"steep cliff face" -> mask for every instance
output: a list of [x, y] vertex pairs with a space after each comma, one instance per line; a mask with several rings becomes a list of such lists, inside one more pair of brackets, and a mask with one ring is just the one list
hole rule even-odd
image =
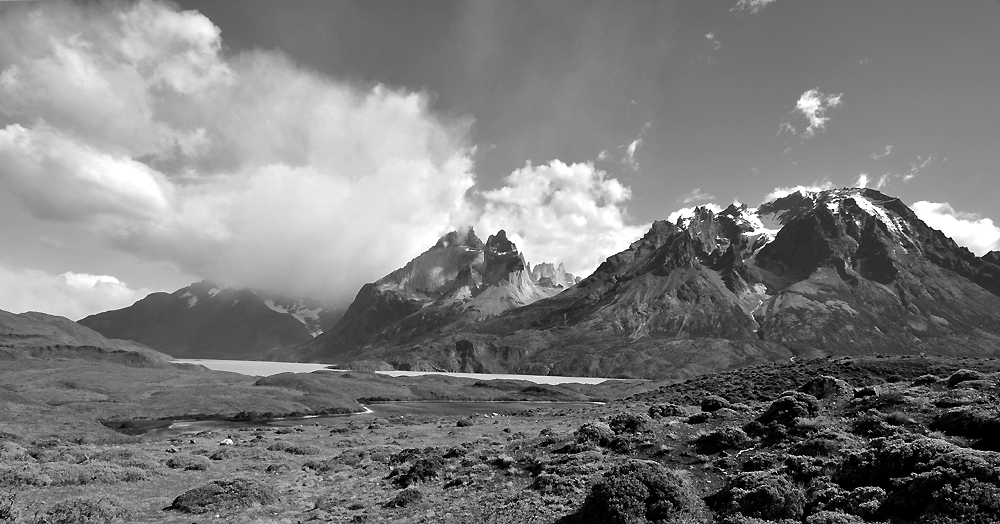
[[[608, 258], [593, 274], [561, 293], [473, 323], [447, 320], [432, 307], [395, 324], [409, 326], [392, 337], [378, 338], [355, 356], [387, 362], [397, 367], [475, 371], [682, 377], [795, 356], [889, 353], [995, 354], [1000, 348], [1000, 305], [997, 254], [978, 258], [920, 220], [899, 200], [868, 189], [844, 189], [813, 193], [797, 192], [754, 209], [736, 204], [717, 214], [702, 208], [674, 223], [656, 222], [646, 234], [627, 249]], [[527, 288], [527, 280], [519, 280], [517, 262], [509, 258], [508, 274], [506, 290]], [[482, 281], [502, 282], [491, 275]]]

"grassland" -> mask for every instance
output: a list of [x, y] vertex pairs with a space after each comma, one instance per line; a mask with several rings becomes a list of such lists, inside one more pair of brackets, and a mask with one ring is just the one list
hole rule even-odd
[[[283, 523], [312, 522], [572, 523], [717, 522], [735, 524], [951, 523], [1000, 521], [1000, 422], [996, 411], [1000, 365], [997, 360], [908, 357], [826, 359], [762, 366], [670, 384], [618, 383], [601, 391], [578, 386], [540, 391], [522, 383], [487, 384], [461, 379], [378, 379], [369, 374], [276, 376], [268, 381], [189, 368], [90, 367], [91, 362], [25, 361], [0, 373], [0, 522], [27, 524], [66, 522], [198, 522]], [[174, 437], [129, 437], [106, 429], [95, 421], [97, 417], [191, 413], [284, 412], [355, 406], [358, 398], [538, 398], [543, 394], [571, 401], [607, 397], [610, 403], [583, 409], [548, 408], [466, 418], [430, 414], [342, 419], [325, 425], [245, 427]]]

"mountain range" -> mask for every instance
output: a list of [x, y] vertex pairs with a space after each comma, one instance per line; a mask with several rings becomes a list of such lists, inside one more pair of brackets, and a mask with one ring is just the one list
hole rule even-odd
[[241, 359], [253, 358], [274, 347], [288, 347], [303, 343], [335, 325], [343, 310], [322, 302], [305, 299], [291, 299], [248, 289], [221, 288], [210, 282], [199, 282], [171, 293], [153, 293], [126, 308], [92, 315], [80, 320], [80, 324], [111, 338], [134, 340], [178, 358], [218, 358]]
[[[734, 204], [717, 213], [702, 207], [674, 222], [658, 221], [629, 248], [608, 258], [593, 274], [581, 280], [550, 263], [531, 267], [502, 230], [482, 242], [472, 230], [451, 232], [405, 266], [363, 287], [339, 320], [311, 333], [292, 335], [291, 323], [245, 322], [231, 309], [198, 309], [199, 304], [253, 302], [246, 291], [212, 295], [207, 282], [170, 294], [154, 294], [128, 309], [91, 316], [80, 322], [107, 336], [137, 340], [174, 355], [207, 356], [259, 355], [267, 359], [327, 362], [358, 369], [396, 369], [665, 378], [680, 378], [767, 362], [832, 355], [910, 354], [996, 355], [1000, 346], [1000, 252], [978, 257], [922, 221], [899, 200], [867, 188], [793, 193], [755, 208]], [[188, 342], [180, 354], [162, 344], [169, 331], [205, 332], [223, 326], [246, 337], [241, 343], [204, 336], [197, 346]], [[279, 313], [266, 305], [248, 310], [253, 314]], [[171, 313], [149, 313], [162, 302]]]

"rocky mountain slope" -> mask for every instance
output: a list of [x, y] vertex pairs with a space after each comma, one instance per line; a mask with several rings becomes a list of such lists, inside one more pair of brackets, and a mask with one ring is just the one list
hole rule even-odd
[[273, 348], [291, 346], [305, 342], [332, 326], [338, 318], [337, 309], [321, 304], [270, 296], [247, 289], [220, 288], [208, 282], [200, 282], [171, 293], [153, 293], [129, 307], [88, 316], [78, 322], [106, 336], [137, 341], [176, 357], [253, 359]]
[[900, 354], [993, 355], [1000, 351], [1000, 270], [994, 253], [980, 258], [925, 224], [901, 201], [870, 189], [842, 189], [813, 193], [797, 192], [754, 209], [734, 205], [717, 214], [702, 208], [675, 223], [659, 222], [626, 250], [607, 259], [593, 274], [561, 293], [497, 315], [483, 315], [478, 322], [456, 322], [423, 303], [398, 295], [386, 298], [378, 283], [363, 290], [336, 330], [307, 344], [311, 358], [346, 364], [385, 365], [412, 369], [677, 378], [790, 358], [832, 355]]
[[374, 344], [385, 346], [434, 335], [442, 327], [472, 325], [559, 293], [576, 279], [560, 266], [540, 263], [533, 272], [522, 255], [502, 230], [489, 237], [484, 244], [471, 228], [463, 232], [454, 231], [444, 236], [432, 247], [399, 269], [373, 283], [365, 285], [334, 328], [297, 348], [272, 353], [273, 358], [300, 360], [323, 360], [332, 356], [359, 356], [360, 352]]

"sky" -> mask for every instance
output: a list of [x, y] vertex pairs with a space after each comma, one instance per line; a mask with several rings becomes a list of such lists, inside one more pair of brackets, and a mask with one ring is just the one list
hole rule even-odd
[[902, 199], [925, 220], [977, 254], [1000, 248], [1000, 203], [996, 197], [1000, 170], [1000, 0], [913, 0], [690, 0], [637, 2], [436, 0], [432, 2], [385, 1], [146, 0], [0, 3], [0, 310], [38, 310], [74, 318], [126, 306], [153, 291], [172, 291], [204, 278], [226, 285], [349, 301], [361, 286], [401, 266], [453, 229], [472, 225], [483, 240], [503, 227], [531, 263], [559, 262], [582, 277], [642, 235], [651, 223], [697, 205], [757, 204], [793, 188], [871, 187]]

